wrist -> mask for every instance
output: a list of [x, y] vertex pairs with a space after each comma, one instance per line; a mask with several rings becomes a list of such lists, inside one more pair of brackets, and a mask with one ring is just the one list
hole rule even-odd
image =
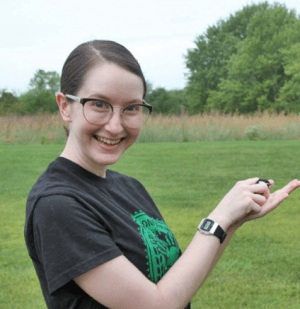
[[218, 215], [213, 212], [207, 217], [207, 218], [211, 219], [217, 222], [224, 231], [227, 232], [227, 231], [231, 225], [231, 223], [226, 220], [227, 219], [223, 217]]
[[223, 243], [227, 235], [226, 233], [218, 223], [210, 218], [204, 218], [200, 223], [198, 226], [198, 228], [199, 232], [200, 232], [207, 235], [213, 235], [217, 237], [220, 241], [221, 245]]
[[238, 221], [238, 222], [231, 224], [228, 228], [226, 232], [229, 235], [233, 235], [236, 231], [237, 229], [243, 225], [243, 222], [242, 221]]
[[239, 221], [231, 225], [230, 228], [237, 230], [237, 229], [243, 225], [245, 221], [243, 220], [239, 220]]

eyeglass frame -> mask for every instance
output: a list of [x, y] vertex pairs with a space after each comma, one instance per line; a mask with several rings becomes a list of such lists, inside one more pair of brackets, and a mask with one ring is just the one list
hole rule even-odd
[[[145, 100], [141, 101], [144, 103], [140, 104], [141, 103], [134, 104], [130, 104], [124, 107], [120, 106], [114, 106], [108, 102], [102, 99], [88, 98], [79, 98], [79, 97], [67, 94], [65, 94], [66, 97], [73, 100], [78, 101], [84, 107], [85, 104], [89, 101], [102, 101], [108, 104], [111, 108], [111, 116], [113, 113], [113, 111], [115, 107], [122, 108], [122, 115], [124, 111], [124, 110], [130, 106], [143, 106], [149, 109], [149, 117], [152, 112], [153, 108], [153, 106], [145, 102]], [[92, 124], [96, 124], [89, 121], [88, 121], [83, 113], [84, 116], [87, 121]], [[147, 119], [148, 121], [148, 118]]]

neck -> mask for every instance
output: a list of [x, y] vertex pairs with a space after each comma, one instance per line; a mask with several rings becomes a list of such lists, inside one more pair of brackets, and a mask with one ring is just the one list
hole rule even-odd
[[87, 158], [81, 153], [69, 145], [67, 140], [67, 143], [63, 151], [60, 156], [72, 161], [77, 164], [83, 168], [96, 175], [103, 178], [106, 178], [106, 174], [107, 166], [105, 165], [100, 165], [94, 164], [90, 162], [89, 158]]

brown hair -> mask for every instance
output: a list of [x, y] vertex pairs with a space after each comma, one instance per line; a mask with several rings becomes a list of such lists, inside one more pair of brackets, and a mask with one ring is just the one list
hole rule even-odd
[[84, 43], [75, 48], [68, 57], [65, 62], [62, 70], [61, 83], [61, 93], [75, 95], [82, 86], [89, 70], [97, 64], [104, 62], [114, 63], [126, 69], [141, 78], [143, 82], [144, 90], [143, 98], [145, 98], [147, 90], [146, 82], [139, 64], [132, 54], [123, 46], [113, 41], [96, 40]]

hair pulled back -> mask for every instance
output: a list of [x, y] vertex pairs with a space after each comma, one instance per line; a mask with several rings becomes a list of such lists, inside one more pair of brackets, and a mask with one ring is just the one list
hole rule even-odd
[[142, 79], [144, 88], [143, 98], [145, 98], [147, 90], [146, 82], [139, 64], [132, 54], [123, 46], [113, 41], [98, 40], [94, 40], [82, 44], [75, 48], [68, 57], [65, 62], [62, 70], [61, 81], [61, 93], [75, 95], [83, 85], [86, 77], [90, 69], [92, 69], [95, 65], [107, 62], [108, 63], [113, 63], [128, 70]]

